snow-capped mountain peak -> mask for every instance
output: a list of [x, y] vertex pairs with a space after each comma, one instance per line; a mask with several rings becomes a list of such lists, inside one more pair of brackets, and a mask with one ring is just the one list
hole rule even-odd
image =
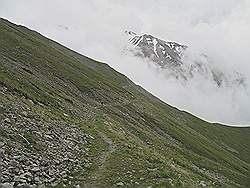
[[141, 35], [137, 35], [136, 33], [129, 31], [124, 32], [127, 34], [129, 38], [129, 42], [136, 47], [141, 50], [142, 54], [142, 56], [149, 58], [150, 58], [155, 62], [162, 67], [171, 66], [175, 66], [181, 64], [181, 57], [183, 52], [187, 47], [188, 46], [181, 45], [175, 42], [166, 42], [150, 35], [146, 34]]
[[180, 44], [176, 42], [169, 41], [165, 41], [148, 34], [139, 35], [134, 32], [130, 31], [125, 31], [129, 42], [133, 46], [128, 50], [133, 53], [133, 55], [143, 58], [148, 58], [163, 70], [167, 70], [168, 74], [173, 77], [181, 81], [188, 81], [193, 78], [197, 75], [202, 76], [207, 79], [211, 79], [218, 87], [224, 86], [241, 85], [245, 85], [245, 80], [241, 73], [233, 71], [229, 74], [219, 68], [207, 55], [203, 54], [199, 54], [197, 57], [190, 59], [189, 55], [187, 52], [188, 46]]

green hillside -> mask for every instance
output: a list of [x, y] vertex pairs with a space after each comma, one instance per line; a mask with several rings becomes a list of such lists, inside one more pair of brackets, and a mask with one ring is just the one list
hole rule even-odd
[[250, 187], [250, 128], [240, 128], [208, 123], [188, 113], [177, 109], [161, 101], [107, 65], [81, 55], [41, 35], [22, 26], [18, 26], [0, 18], [0, 148], [0, 153], [2, 157], [0, 178], [4, 186], [11, 185], [15, 186], [34, 185], [78, 187], [198, 187], [206, 186], [239, 187]]

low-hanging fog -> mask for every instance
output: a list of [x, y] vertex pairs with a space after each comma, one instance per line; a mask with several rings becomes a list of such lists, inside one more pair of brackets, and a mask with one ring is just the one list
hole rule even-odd
[[[18, 24], [24, 25], [41, 33], [46, 36], [55, 40], [82, 54], [106, 63], [125, 75], [164, 101], [179, 108], [190, 112], [204, 119], [214, 122], [220, 122], [233, 125], [250, 125], [250, 47], [250, 0], [190, 0], [186, 1], [180, 0], [74, 0], [41, 0], [37, 1], [29, 0], [16, 1], [12, 0], [0, 0], [0, 16]], [[246, 78], [246, 88], [218, 88], [202, 77], [197, 77], [184, 86], [175, 80], [167, 78], [166, 73], [149, 62], [122, 52], [129, 43], [124, 33], [125, 30], [130, 30], [140, 34], [146, 33], [167, 41], [175, 41], [188, 46], [193, 53], [206, 53], [218, 67], [228, 73], [235, 70], [241, 72]]]

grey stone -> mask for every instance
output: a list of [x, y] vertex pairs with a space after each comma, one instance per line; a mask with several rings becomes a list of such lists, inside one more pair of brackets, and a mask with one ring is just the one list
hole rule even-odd
[[34, 167], [30, 169], [30, 170], [34, 172], [38, 172], [40, 170], [39, 167]]
[[9, 183], [5, 182], [7, 183], [0, 184], [0, 187], [3, 188], [13, 188], [14, 186], [13, 187], [14, 183]]
[[11, 120], [9, 118], [5, 118], [4, 121], [4, 122], [11, 123]]
[[124, 186], [124, 183], [123, 182], [119, 182], [115, 184], [118, 186]]
[[2, 147], [6, 144], [5, 143], [0, 141], [0, 147]]

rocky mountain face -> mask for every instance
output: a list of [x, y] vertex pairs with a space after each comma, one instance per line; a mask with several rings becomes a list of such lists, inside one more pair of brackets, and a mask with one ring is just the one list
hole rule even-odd
[[[206, 122], [188, 113], [177, 109], [163, 102], [130, 80], [107, 65], [79, 54], [27, 28], [13, 24], [4, 19], [0, 19], [0, 187], [8, 188], [17, 187], [124, 187], [200, 187], [204, 186], [215, 187], [249, 187], [250, 153], [250, 128], [229, 127], [219, 124]], [[176, 55], [176, 62], [182, 64], [181, 59]]]
[[152, 59], [155, 62], [161, 67], [164, 68], [168, 68], [180, 66], [182, 63], [181, 59], [183, 51], [188, 47], [174, 42], [166, 42], [164, 41], [147, 34], [142, 35], [138, 35], [133, 32], [129, 31], [124, 32], [129, 36], [129, 41], [138, 49], [140, 49], [141, 54], [137, 53], [143, 57]]
[[173, 77], [185, 84], [185, 82], [190, 80], [197, 76], [201, 76], [206, 79], [210, 79], [216, 86], [220, 87], [224, 87], [245, 86], [245, 80], [244, 76], [240, 73], [236, 71], [232, 71], [229, 74], [217, 67], [207, 55], [203, 54], [199, 54], [193, 57], [188, 50], [188, 46], [182, 45], [175, 42], [168, 42], [147, 34], [139, 35], [131, 31], [125, 31], [132, 46], [128, 51], [134, 55], [140, 57], [144, 60], [146, 58], [153, 62], [159, 67], [166, 72], [167, 72], [168, 76]]

